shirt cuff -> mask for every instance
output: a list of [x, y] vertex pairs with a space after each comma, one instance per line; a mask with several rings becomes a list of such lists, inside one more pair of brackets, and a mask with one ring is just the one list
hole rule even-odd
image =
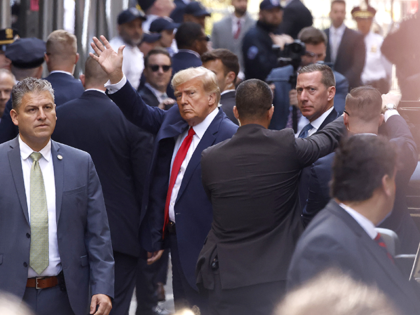
[[398, 111], [395, 109], [390, 109], [385, 111], [384, 116], [385, 122], [392, 116], [396, 115], [400, 115]]
[[108, 90], [108, 94], [113, 94], [117, 92], [126, 84], [127, 80], [125, 75], [123, 75], [123, 77], [119, 82], [115, 84], [110, 84], [112, 83], [108, 80], [104, 85], [104, 87]]

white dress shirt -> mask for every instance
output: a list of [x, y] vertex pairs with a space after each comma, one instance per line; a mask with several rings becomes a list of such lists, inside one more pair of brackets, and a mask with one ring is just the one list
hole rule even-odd
[[373, 223], [365, 217], [350, 207], [342, 203], [339, 203], [340, 207], [344, 209], [358, 224], [362, 227], [369, 236], [373, 239], [377, 236], [378, 232], [377, 232]]
[[343, 23], [339, 28], [335, 28], [335, 27], [331, 25], [329, 32], [330, 36], [329, 37], [329, 42], [331, 55], [331, 59], [332, 63], [335, 63], [340, 45], [341, 43], [342, 37], [346, 28], [345, 24]]
[[143, 54], [137, 46], [132, 46], [124, 42], [120, 36], [115, 37], [109, 42], [112, 48], [117, 52], [119, 47], [123, 45], [127, 46], [123, 49], [123, 60], [122, 69], [124, 74], [134, 89], [138, 90], [137, 89], [140, 83], [141, 75], [144, 69]]
[[145, 85], [155, 96], [158, 100], [160, 104], [161, 103], [166, 99], [168, 98], [166, 92], [161, 92], [156, 89], [149, 84], [150, 83], [145, 83]]
[[[49, 251], [49, 265], [39, 276], [29, 265], [28, 270], [28, 278], [31, 278], [41, 276], [56, 276], [62, 271], [61, 261], [58, 249], [56, 214], [56, 202], [55, 181], [53, 163], [53, 158], [51, 152], [51, 139], [46, 146], [40, 151], [42, 157], [39, 161], [39, 165], [41, 169], [45, 188], [47, 202], [48, 214]], [[30, 205], [30, 174], [33, 161], [30, 156], [34, 151], [25, 143], [22, 140], [19, 135], [19, 144], [23, 175], [28, 211], [29, 221], [31, 212]]]
[[383, 37], [378, 34], [372, 33], [374, 32], [369, 32], [364, 38], [366, 49], [366, 60], [364, 68], [361, 77], [363, 84], [388, 78], [391, 80], [392, 74], [392, 65], [385, 57], [381, 52], [381, 46], [383, 42]]
[[[308, 130], [308, 137], [317, 132], [320, 127], [324, 121], [333, 110], [334, 109], [333, 105], [330, 109], [325, 112], [319, 117], [312, 122], [311, 123], [311, 124], [313, 128]], [[306, 117], [302, 116], [301, 117], [298, 124], [298, 130], [295, 136], [297, 138], [302, 130], [306, 125], [310, 123], [308, 119]]]
[[[188, 150], [184, 160], [181, 166], [172, 191], [171, 196], [169, 207], [169, 217], [171, 221], [175, 222], [175, 214], [174, 207], [183, 178], [189, 162], [195, 150], [207, 129], [216, 116], [218, 112], [218, 108], [215, 108], [202, 122], [193, 127], [192, 127], [195, 132], [190, 146]], [[186, 137], [189, 131], [187, 130], [181, 134], [177, 137], [172, 157], [171, 164], [171, 171], [172, 173], [172, 168], [175, 157], [183, 141]]]

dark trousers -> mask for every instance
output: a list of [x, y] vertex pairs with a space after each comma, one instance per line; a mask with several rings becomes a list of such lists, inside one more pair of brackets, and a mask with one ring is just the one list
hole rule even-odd
[[280, 281], [260, 284], [232, 289], [222, 289], [221, 284], [220, 275], [218, 271], [214, 272], [215, 285], [214, 290], [208, 290], [210, 314], [213, 315], [230, 315], [234, 314], [249, 315], [268, 315], [273, 314], [274, 309], [284, 296], [286, 292], [286, 281]]
[[137, 270], [137, 264], [139, 259], [136, 257], [117, 252], [114, 251], [115, 269], [115, 291], [114, 295], [113, 306], [110, 315], [128, 315], [131, 301], [133, 295]]
[[196, 288], [192, 288], [189, 284], [183, 272], [180, 260], [177, 239], [176, 234], [170, 234], [170, 244], [171, 256], [173, 279], [173, 290], [174, 296], [175, 310], [177, 311], [184, 308], [189, 308], [194, 311], [199, 307], [201, 315], [208, 315], [208, 300], [206, 295], [200, 294]]
[[[66, 291], [62, 291], [58, 285], [54, 287], [45, 289], [26, 288], [23, 298], [23, 300], [36, 315], [49, 315], [53, 314], [68, 315], [75, 315], [71, 308], [67, 293]], [[85, 313], [88, 314], [88, 308]]]

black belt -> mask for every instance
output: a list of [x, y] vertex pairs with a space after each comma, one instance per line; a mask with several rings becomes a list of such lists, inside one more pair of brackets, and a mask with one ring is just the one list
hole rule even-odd
[[169, 221], [169, 223], [167, 225], [167, 230], [169, 234], [176, 234], [176, 227], [175, 222], [171, 221]]

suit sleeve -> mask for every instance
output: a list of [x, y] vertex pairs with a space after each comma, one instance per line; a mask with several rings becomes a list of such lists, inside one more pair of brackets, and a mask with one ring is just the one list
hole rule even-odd
[[87, 225], [85, 235], [85, 241], [88, 252], [90, 268], [90, 276], [91, 294], [105, 294], [112, 298], [114, 297], [114, 260], [109, 225], [101, 185], [92, 160], [89, 156], [88, 201], [88, 206]]
[[287, 278], [287, 287], [288, 291], [296, 287], [305, 283], [325, 271], [333, 269], [344, 272], [357, 279], [358, 272], [355, 269], [355, 265], [351, 254], [340, 244], [336, 241], [328, 237], [318, 237], [311, 241], [304, 249], [300, 251], [298, 255], [295, 254], [290, 265]]
[[208, 148], [202, 152], [201, 159], [202, 180], [203, 187], [210, 201], [211, 201], [211, 192], [207, 184], [208, 179], [208, 175], [209, 175], [207, 170], [208, 160], [206, 157], [208, 153], [211, 148]]
[[[350, 85], [354, 82], [360, 82], [361, 75], [363, 71], [365, 63], [366, 55], [366, 50], [363, 35], [357, 34], [358, 37], [354, 43], [354, 49], [352, 53], [352, 66], [348, 68], [348, 69], [345, 73], [341, 73], [349, 80]], [[349, 86], [354, 89], [356, 86]]]
[[116, 105], [120, 108], [123, 113], [128, 120], [139, 127], [153, 134], [157, 134], [164, 118], [165, 111], [155, 107], [151, 107], [146, 104], [138, 93], [133, 88], [127, 79], [127, 83], [118, 91], [112, 94], [108, 94], [109, 98], [114, 101]]
[[221, 48], [220, 45], [219, 37], [220, 35], [218, 31], [218, 25], [215, 24], [212, 30], [211, 38], [212, 44], [213, 49]]
[[6, 104], [6, 106], [2, 118], [1, 116], [0, 129], [0, 143], [3, 143], [12, 139], [16, 137], [18, 133], [18, 128], [13, 123], [10, 115], [10, 111], [12, 108], [12, 103], [10, 99]]
[[338, 145], [341, 138], [345, 133], [345, 127], [343, 122], [343, 118], [341, 116], [329, 124], [315, 134], [305, 139], [297, 138], [295, 143], [297, 159], [300, 164], [302, 168], [307, 166], [313, 163], [321, 157], [333, 152]]

